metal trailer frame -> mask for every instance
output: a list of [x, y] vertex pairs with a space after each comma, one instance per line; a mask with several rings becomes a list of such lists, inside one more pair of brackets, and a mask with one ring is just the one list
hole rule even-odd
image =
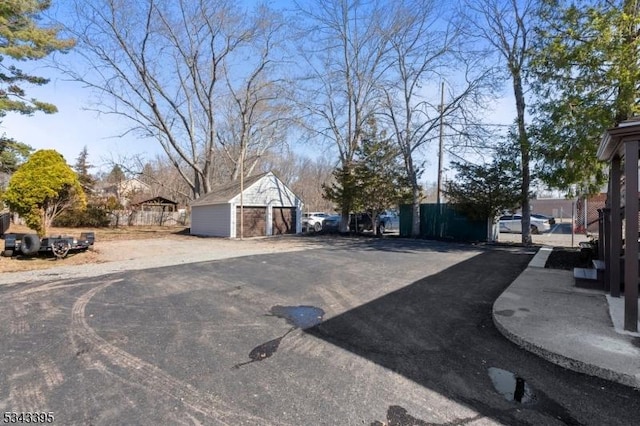
[[[12, 257], [20, 254], [25, 255], [37, 255], [50, 254], [58, 258], [64, 258], [71, 252], [78, 252], [87, 250], [94, 245], [95, 239], [95, 233], [90, 231], [81, 233], [79, 238], [61, 235], [55, 236], [51, 236], [39, 239], [36, 234], [31, 234], [9, 233], [4, 235], [4, 250], [0, 254], [4, 257]], [[24, 252], [23, 249], [23, 240], [28, 236], [32, 239], [36, 239], [39, 243], [38, 248]]]

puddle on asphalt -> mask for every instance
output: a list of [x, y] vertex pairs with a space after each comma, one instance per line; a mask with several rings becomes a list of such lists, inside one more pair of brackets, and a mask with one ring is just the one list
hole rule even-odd
[[386, 426], [384, 425], [393, 426], [426, 426], [430, 424], [428, 423], [409, 415], [407, 410], [401, 406], [393, 405], [388, 408], [386, 422], [383, 423], [378, 421], [371, 423], [371, 426]]
[[284, 319], [291, 325], [297, 328], [306, 329], [314, 326], [322, 322], [323, 317], [325, 313], [322, 309], [312, 306], [284, 306], [276, 305], [271, 308], [269, 315]]
[[494, 387], [505, 399], [516, 403], [528, 405], [529, 408], [554, 418], [567, 425], [574, 426], [582, 426], [582, 423], [575, 419], [567, 409], [538, 390], [534, 391], [534, 389], [527, 384], [526, 380], [509, 371], [497, 368], [491, 367], [488, 372]]
[[495, 389], [499, 393], [507, 400], [524, 404], [532, 404], [536, 402], [537, 398], [532, 389], [523, 378], [517, 376], [513, 373], [509, 371], [493, 367], [489, 367], [488, 372]]
[[255, 362], [261, 361], [270, 357], [277, 351], [282, 340], [290, 333], [296, 329], [304, 329], [312, 327], [322, 322], [323, 317], [325, 313], [322, 309], [311, 306], [284, 306], [276, 305], [271, 308], [270, 313], [266, 316], [274, 316], [283, 319], [292, 326], [286, 333], [279, 337], [264, 343], [252, 349], [249, 354], [250, 361], [239, 363], [232, 367], [238, 369], [242, 366]]
[[254, 362], [261, 361], [272, 356], [277, 350], [283, 338], [287, 336], [291, 332], [296, 328], [292, 327], [283, 335], [277, 338], [264, 343], [252, 349], [249, 354], [250, 361], [248, 361], [234, 365], [233, 368], [238, 369], [242, 366], [249, 364]]

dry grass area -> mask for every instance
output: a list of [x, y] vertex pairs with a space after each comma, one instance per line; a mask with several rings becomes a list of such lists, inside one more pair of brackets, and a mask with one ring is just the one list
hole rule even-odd
[[[131, 227], [105, 228], [88, 229], [90, 228], [63, 228], [53, 227], [48, 230], [47, 235], [55, 236], [62, 235], [79, 236], [81, 232], [88, 231], [94, 231], [96, 236], [96, 241], [112, 241], [138, 239], [177, 237], [188, 235], [188, 228], [183, 227], [149, 226], [133, 226]], [[34, 233], [36, 232], [24, 226], [12, 224], [6, 233]]]
[[[61, 265], [72, 265], [90, 263], [101, 263], [106, 261], [101, 250], [101, 244], [120, 241], [129, 241], [145, 239], [185, 239], [190, 238], [186, 228], [182, 227], [138, 226], [134, 227], [102, 228], [93, 229], [75, 228], [52, 228], [46, 233], [51, 236], [66, 235], [79, 237], [82, 231], [94, 231], [96, 240], [94, 247], [84, 252], [70, 253], [65, 259], [59, 260], [52, 257], [38, 256], [15, 256], [11, 258], [0, 257], [0, 273], [5, 272], [23, 271], [49, 268]], [[36, 233], [24, 226], [12, 224], [6, 233]], [[4, 250], [4, 241], [0, 240], [0, 251]]]

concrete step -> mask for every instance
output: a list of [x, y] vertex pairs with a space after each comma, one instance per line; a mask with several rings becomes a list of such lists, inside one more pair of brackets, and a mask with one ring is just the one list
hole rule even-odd
[[597, 272], [597, 277], [598, 281], [600, 281], [604, 283], [605, 279], [605, 262], [602, 260], [597, 259], [593, 259], [592, 261], [593, 267]]
[[574, 282], [576, 287], [582, 288], [604, 290], [604, 283], [601, 276], [599, 278], [598, 270], [593, 268], [574, 268], [573, 272], [574, 274]]

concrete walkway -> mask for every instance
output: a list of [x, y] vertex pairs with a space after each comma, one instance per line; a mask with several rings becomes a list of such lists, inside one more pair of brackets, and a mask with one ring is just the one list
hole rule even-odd
[[[525, 270], [493, 304], [493, 319], [498, 329], [509, 339], [520, 346], [552, 362], [569, 369], [609, 380], [640, 389], [640, 334], [620, 331], [622, 298], [610, 298], [602, 291], [576, 288], [573, 284], [573, 275], [571, 271], [545, 269], [544, 265], [552, 247], [542, 247]], [[618, 323], [617, 331], [613, 323]]]

